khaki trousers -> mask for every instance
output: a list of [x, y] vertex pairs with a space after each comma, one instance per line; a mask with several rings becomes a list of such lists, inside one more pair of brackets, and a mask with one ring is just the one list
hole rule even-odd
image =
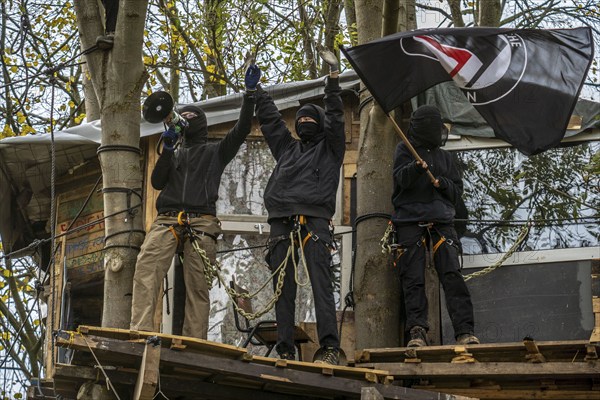
[[[169, 228], [172, 225], [175, 229], [180, 241], [184, 241], [183, 247], [184, 257], [183, 269], [186, 294], [183, 335], [203, 339], [207, 339], [208, 324], [210, 305], [208, 285], [205, 278], [203, 261], [193, 248], [182, 226], [177, 224], [177, 218], [159, 215], [152, 225], [146, 236], [137, 259], [133, 285], [132, 310], [130, 330], [159, 331], [154, 324], [154, 317], [157, 304], [163, 305], [157, 300], [162, 299], [161, 284], [169, 269], [178, 247], [178, 240]], [[197, 218], [190, 219], [190, 224], [196, 231], [204, 232], [217, 238], [221, 232], [220, 222], [217, 217], [210, 215], [204, 215]], [[207, 254], [213, 264], [216, 259], [216, 243], [213, 237], [200, 234], [197, 239], [200, 246]]]

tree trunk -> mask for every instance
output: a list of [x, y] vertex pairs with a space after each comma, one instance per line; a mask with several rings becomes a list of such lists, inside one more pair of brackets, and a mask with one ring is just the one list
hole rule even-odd
[[463, 27], [465, 26], [462, 14], [461, 6], [460, 2], [462, 1], [460, 0], [448, 0], [448, 2], [450, 9], [454, 27]]
[[358, 44], [358, 41], [356, 25], [357, 21], [356, 20], [356, 15], [355, 4], [354, 0], [344, 0], [344, 9], [348, 30], [348, 34], [350, 38], [351, 46], [354, 46]]
[[[147, 0], [120, 1], [120, 5], [113, 49], [106, 51], [96, 51], [85, 56], [96, 96], [100, 105], [102, 122], [102, 137], [99, 157], [103, 175], [104, 208], [106, 241], [104, 256], [105, 277], [102, 327], [129, 328], [131, 313], [131, 296], [136, 259], [143, 237], [143, 226], [141, 204], [142, 173], [139, 146], [140, 104], [141, 90], [147, 76], [142, 60], [142, 42], [146, 13], [148, 4]], [[96, 37], [104, 32], [101, 20], [102, 11], [95, 0], [75, 1], [75, 6], [82, 45], [85, 50], [95, 44]]]
[[[397, 138], [386, 116], [378, 105], [364, 107], [361, 112], [361, 129], [357, 175], [357, 216], [366, 218], [357, 225], [357, 245], [354, 287], [356, 303], [356, 320], [361, 321], [356, 327], [356, 349], [375, 347], [395, 347], [400, 345], [400, 308], [401, 300], [397, 274], [389, 265], [387, 256], [382, 253], [379, 241], [387, 227], [388, 219], [380, 217], [368, 218], [369, 215], [391, 214], [392, 164]], [[357, 30], [359, 43], [364, 43], [382, 35], [382, 17], [383, 13], [381, 1], [356, 1]], [[362, 92], [361, 103], [369, 97], [367, 92]], [[397, 21], [397, 17], [385, 17], [386, 20]], [[398, 13], [398, 9], [389, 11]]]
[[500, 22], [502, 10], [501, 0], [487, 0], [484, 2], [480, 2], [479, 5], [478, 26], [487, 27], [497, 27]]

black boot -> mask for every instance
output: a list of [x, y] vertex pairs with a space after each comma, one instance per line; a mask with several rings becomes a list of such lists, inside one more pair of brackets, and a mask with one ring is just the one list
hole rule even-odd
[[427, 332], [425, 328], [420, 326], [415, 326], [410, 329], [410, 335], [411, 339], [408, 343], [407, 347], [422, 347], [428, 345], [426, 333]]

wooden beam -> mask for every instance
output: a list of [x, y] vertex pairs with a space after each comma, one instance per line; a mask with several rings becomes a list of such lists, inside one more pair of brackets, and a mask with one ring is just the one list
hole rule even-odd
[[[181, 379], [173, 376], [165, 375], [161, 377], [161, 391], [168, 393], [172, 393], [186, 395], [194, 397], [201, 393], [208, 398], [227, 400], [234, 398], [245, 399], [278, 400], [293, 400], [314, 399], [313, 397], [275, 393], [264, 390], [257, 390], [255, 389], [216, 384], [211, 382], [203, 382], [197, 379]], [[56, 370], [55, 380], [66, 383], [77, 381], [85, 381], [98, 379], [98, 370], [92, 367], [58, 364]], [[136, 381], [136, 374], [132, 371], [105, 370], [110, 379], [114, 384], [133, 385]], [[103, 376], [99, 377], [102, 381]]]
[[431, 363], [373, 363], [374, 368], [386, 370], [397, 379], [416, 378], [472, 378], [476, 377], [489, 379], [494, 378], [514, 379], [553, 378], [557, 379], [586, 378], [593, 378], [600, 375], [600, 361], [590, 361], [588, 362], [550, 362], [534, 364], [530, 363], [508, 362], [483, 362], [463, 364]]
[[[476, 345], [464, 345], [465, 349], [481, 362], [491, 361], [496, 362], [515, 362], [522, 361], [528, 353], [523, 342], [512, 342], [510, 343], [488, 343]], [[578, 355], [584, 356], [586, 352], [586, 346], [590, 343], [586, 340], [574, 340], [572, 341], [539, 341], [535, 343], [538, 349], [545, 357], [554, 361], [571, 361]], [[402, 362], [406, 357], [405, 353], [408, 348], [402, 347], [396, 348], [376, 348], [357, 351], [356, 356], [356, 363], [397, 362]], [[416, 354], [424, 362], [450, 362], [456, 355], [454, 350], [456, 346], [452, 345], [445, 345], [441, 346], [430, 346], [417, 348]]]
[[520, 400], [525, 399], [548, 400], [598, 400], [598, 392], [582, 390], [542, 390], [520, 389], [498, 389], [476, 388], [436, 388], [436, 390], [441, 390], [445, 393], [469, 396], [471, 398], [477, 398], [483, 400], [494, 400], [498, 399], [507, 400]]
[[148, 340], [145, 345], [137, 381], [134, 391], [134, 400], [152, 400], [156, 391], [158, 383], [161, 348], [160, 342], [158, 339], [158, 343]]
[[[299, 390], [308, 395], [331, 396], [349, 396], [356, 397], [360, 396], [362, 387], [367, 385], [366, 381], [325, 375], [318, 373], [258, 364], [237, 359], [229, 359], [207, 354], [176, 351], [164, 348], [161, 351], [161, 364], [173, 367], [187, 368], [212, 374], [221, 374], [265, 384], [276, 384], [288, 390]], [[112, 339], [90, 336], [86, 341], [100, 359], [104, 356], [117, 356], [121, 358], [141, 357], [144, 350], [144, 344], [125, 342]], [[376, 384], [370, 384], [375, 388], [387, 399], [420, 400], [452, 400], [452, 396], [438, 393], [390, 385]], [[56, 344], [78, 350], [89, 351], [88, 346], [82, 336], [77, 335], [71, 340], [59, 337]]]

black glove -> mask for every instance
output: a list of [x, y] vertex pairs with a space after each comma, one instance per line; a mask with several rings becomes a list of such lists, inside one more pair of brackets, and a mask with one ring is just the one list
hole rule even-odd
[[176, 131], [174, 126], [172, 126], [162, 134], [163, 146], [164, 149], [172, 151], [179, 138], [179, 136]]
[[256, 64], [251, 64], [247, 69], [245, 75], [245, 83], [246, 91], [255, 91], [260, 79], [261, 74], [261, 70], [259, 68]]

